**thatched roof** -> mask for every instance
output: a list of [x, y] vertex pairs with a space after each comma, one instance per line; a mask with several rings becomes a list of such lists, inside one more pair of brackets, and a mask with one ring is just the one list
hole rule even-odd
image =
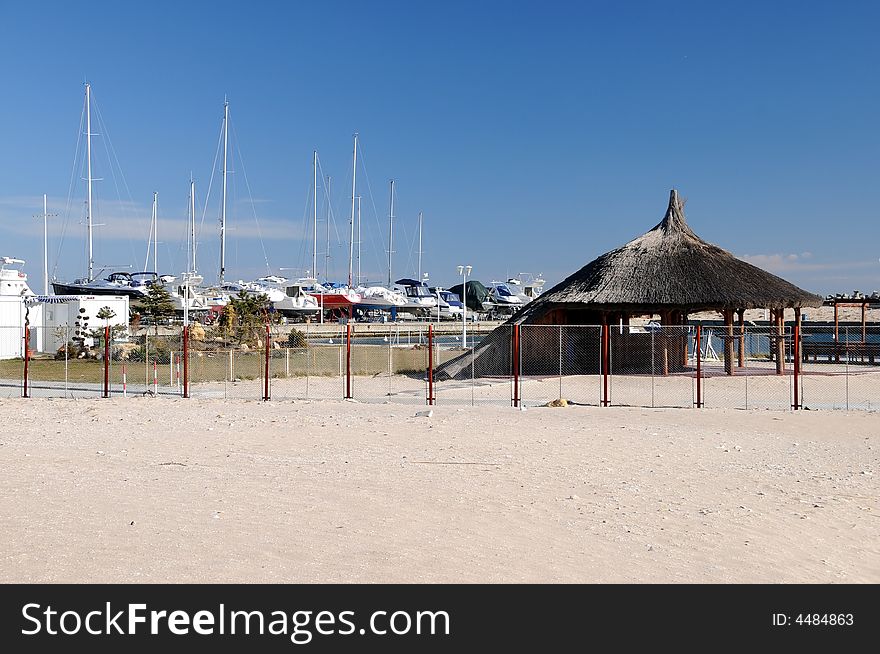
[[672, 311], [687, 313], [705, 310], [731, 310], [757, 308], [793, 308], [822, 306], [822, 299], [772, 274], [739, 259], [723, 249], [700, 239], [686, 223], [681, 200], [674, 188], [670, 194], [669, 206], [661, 222], [648, 232], [619, 248], [602, 255], [541, 295], [482, 340], [473, 353], [466, 353], [439, 366], [435, 372], [437, 380], [475, 376], [506, 375], [510, 369], [512, 324], [538, 323], [551, 311], [582, 310], [599, 313], [650, 314]]
[[671, 309], [692, 312], [715, 309], [786, 308], [821, 306], [822, 299], [770, 273], [737, 258], [725, 250], [699, 238], [687, 224], [677, 191], [673, 188], [665, 216], [653, 229], [619, 248], [603, 254], [543, 294], [516, 317], [516, 322], [529, 322], [529, 317], [546, 310], [552, 305], [577, 305], [602, 311], [649, 312]]

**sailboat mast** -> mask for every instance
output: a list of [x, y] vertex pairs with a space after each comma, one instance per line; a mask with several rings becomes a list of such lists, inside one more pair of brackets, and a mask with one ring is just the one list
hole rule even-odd
[[92, 204], [92, 182], [91, 159], [91, 134], [90, 93], [90, 84], [86, 83], [86, 134], [87, 178], [87, 228], [88, 250], [88, 281], [93, 281], [93, 276], [94, 261], [93, 252], [93, 227]]
[[422, 280], [422, 233], [423, 217], [422, 212], [419, 212], [418, 223], [419, 228], [418, 247], [418, 281], [421, 282]]
[[392, 266], [393, 244], [393, 222], [394, 216], [393, 212], [394, 206], [394, 182], [393, 178], [390, 182], [390, 203], [389, 226], [389, 238], [388, 261], [388, 288], [391, 288], [392, 284]]
[[317, 153], [316, 149], [313, 153], [313, 197], [314, 202], [313, 211], [313, 252], [312, 261], [313, 259], [311, 274], [317, 283], [317, 196]]
[[194, 180], [191, 174], [190, 185], [190, 230], [189, 234], [190, 246], [190, 258], [191, 268], [189, 272], [193, 273], [197, 272], [196, 259], [195, 219], [195, 189]]
[[153, 231], [153, 271], [158, 274], [157, 253], [158, 238], [157, 237], [158, 226], [157, 203], [158, 193], [154, 192], [152, 211]]
[[43, 210], [44, 233], [44, 295], [48, 295], [48, 289], [49, 285], [48, 278], [48, 247], [47, 224], [48, 213], [47, 212], [47, 194], [44, 194], [43, 198], [44, 212]]
[[325, 283], [329, 277], [330, 244], [330, 204], [331, 176], [327, 176], [326, 195], [327, 204], [326, 219], [326, 224], [327, 228], [326, 239], [325, 264]]
[[357, 152], [358, 134], [354, 134], [353, 158], [352, 181], [351, 205], [350, 224], [350, 248], [349, 259], [348, 282], [348, 287], [352, 288], [354, 242], [355, 200], [356, 202], [356, 179], [357, 157]]
[[222, 186], [221, 221], [220, 234], [220, 258], [219, 281], [221, 285], [224, 282], [225, 270], [225, 251], [226, 229], [227, 191], [228, 140], [228, 127], [229, 103], [225, 98], [224, 103], [223, 134], [223, 153]]
[[362, 278], [361, 273], [361, 196], [357, 196], [357, 246], [358, 244], [357, 253], [357, 281], [358, 287], [361, 283]]

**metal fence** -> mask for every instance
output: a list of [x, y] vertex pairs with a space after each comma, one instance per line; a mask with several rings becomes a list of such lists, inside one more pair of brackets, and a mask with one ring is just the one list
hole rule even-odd
[[[193, 326], [185, 335], [183, 328], [99, 329], [83, 334], [71, 326], [42, 328], [0, 327], [0, 397], [53, 397], [150, 396], [292, 400], [350, 399], [366, 402], [534, 407], [561, 400], [580, 405], [658, 407], [721, 407], [745, 409], [876, 409], [880, 403], [880, 327], [824, 326], [736, 326], [731, 330], [722, 325], [644, 326], [501, 325], [491, 333], [469, 334], [466, 343], [448, 327], [440, 332], [430, 325], [351, 324], [318, 329], [305, 324], [300, 330], [274, 324], [230, 333]], [[456, 374], [444, 374], [451, 360]]]

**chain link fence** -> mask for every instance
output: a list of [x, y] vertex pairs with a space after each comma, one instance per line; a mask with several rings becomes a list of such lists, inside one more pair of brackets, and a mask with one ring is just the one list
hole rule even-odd
[[564, 325], [503, 325], [490, 332], [468, 332], [466, 342], [455, 324], [436, 333], [426, 325], [359, 324], [325, 326], [259, 326], [247, 331], [227, 332], [194, 325], [185, 344], [182, 328], [112, 329], [107, 340], [103, 328], [84, 333], [72, 326], [27, 329], [0, 326], [0, 398], [43, 397], [159, 396], [204, 398], [306, 400], [351, 398], [358, 401], [425, 405], [432, 395], [437, 405], [539, 406], [560, 401], [591, 406], [688, 407], [700, 406], [742, 409], [809, 409], [876, 410], [880, 404], [880, 327], [810, 325], [805, 327], [753, 325], [636, 325], [586, 326]]

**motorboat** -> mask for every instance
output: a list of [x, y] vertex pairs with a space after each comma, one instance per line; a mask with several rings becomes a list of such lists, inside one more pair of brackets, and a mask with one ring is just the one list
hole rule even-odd
[[290, 283], [288, 279], [275, 275], [269, 275], [257, 279], [250, 283], [245, 284], [240, 282], [248, 291], [260, 292], [266, 295], [274, 306], [275, 310], [288, 317], [302, 318], [317, 315], [320, 310], [318, 299], [306, 292], [300, 283]]
[[490, 313], [501, 315], [511, 315], [524, 306], [526, 302], [516, 293], [512, 292], [510, 288], [505, 284], [497, 281], [492, 281], [487, 287], [489, 294], [488, 301], [491, 306]]
[[127, 296], [131, 299], [137, 300], [147, 296], [151, 285], [156, 284], [163, 286], [176, 278], [167, 275], [161, 276], [154, 272], [144, 272], [130, 273], [122, 271], [111, 273], [106, 277], [89, 280], [86, 278], [78, 279], [70, 283], [52, 282], [53, 291], [57, 295], [108, 295]]
[[438, 306], [439, 310], [437, 313], [440, 319], [455, 320], [461, 320], [464, 314], [464, 306], [459, 296], [455, 293], [448, 290], [439, 290], [436, 288], [429, 289], [438, 300]]
[[361, 301], [357, 309], [367, 311], [374, 310], [390, 311], [396, 309], [401, 309], [406, 306], [408, 301], [406, 295], [398, 291], [388, 289], [382, 286], [360, 286], [355, 289], [361, 297]]
[[405, 305], [399, 307], [399, 310], [419, 316], [429, 316], [432, 311], [437, 308], [437, 300], [425, 284], [412, 279], [405, 278], [396, 281], [392, 290], [396, 291], [404, 295], [407, 301]]

